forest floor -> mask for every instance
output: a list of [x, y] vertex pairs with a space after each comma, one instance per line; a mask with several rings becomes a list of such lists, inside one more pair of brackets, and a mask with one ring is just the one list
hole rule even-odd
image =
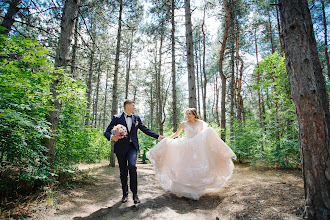
[[89, 165], [79, 165], [80, 169], [87, 170], [95, 179], [86, 183], [77, 185], [70, 190], [66, 189], [57, 189], [52, 195], [51, 202], [44, 198], [38, 201], [38, 199], [20, 204], [12, 212], [11, 217], [7, 215], [6, 219], [53, 220], [64, 220], [68, 219], [79, 220], [133, 219], [172, 219], [176, 220], [187, 219], [245, 219], [300, 219], [303, 211], [304, 197], [303, 181], [299, 170], [285, 170], [263, 169], [254, 170], [247, 165], [236, 164], [234, 174], [219, 192], [206, 195], [202, 197], [197, 201], [185, 198], [180, 198], [162, 189], [155, 178], [153, 166], [149, 164], [137, 164], [140, 204], [135, 206], [130, 193], [128, 203], [121, 203], [121, 190], [118, 167], [113, 168], [106, 163]]

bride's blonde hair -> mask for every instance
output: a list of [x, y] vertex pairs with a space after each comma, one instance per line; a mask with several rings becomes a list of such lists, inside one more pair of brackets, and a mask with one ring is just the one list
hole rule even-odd
[[199, 119], [200, 118], [197, 112], [196, 108], [187, 108], [185, 111], [185, 113], [189, 111], [195, 116], [195, 119]]

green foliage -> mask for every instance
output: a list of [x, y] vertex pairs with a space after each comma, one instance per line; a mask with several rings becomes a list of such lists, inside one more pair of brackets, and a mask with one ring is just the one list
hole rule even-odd
[[15, 177], [25, 185], [31, 186], [37, 182], [49, 180], [49, 175], [50, 171], [46, 156], [47, 150], [43, 144], [43, 139], [48, 137], [48, 125], [46, 121], [47, 111], [50, 107], [48, 102], [50, 91], [49, 85], [52, 79], [52, 75], [48, 74], [54, 70], [46, 58], [48, 51], [33, 40], [20, 37], [17, 38], [0, 35], [0, 96], [1, 100], [0, 107], [0, 133], [1, 137], [0, 150], [0, 156], [2, 168], [1, 173], [0, 192], [5, 194], [8, 184], [15, 176], [6, 174], [9, 169], [18, 175]]
[[110, 143], [103, 135], [103, 131], [99, 129], [88, 128], [84, 126], [80, 128], [72, 128], [63, 126], [60, 131], [59, 136], [57, 143], [57, 162], [65, 164], [70, 165], [78, 163], [83, 162], [91, 163], [100, 160], [109, 158], [111, 147]]
[[260, 82], [254, 85], [255, 91], [259, 89], [264, 102], [264, 106], [262, 110], [262, 119], [261, 126], [259, 125], [260, 121], [256, 121], [253, 117], [247, 117], [250, 119], [244, 124], [235, 124], [235, 136], [233, 144], [238, 151], [239, 157], [249, 158], [253, 165], [259, 164], [268, 166], [291, 167], [297, 167], [300, 163], [300, 159], [297, 123], [294, 105], [290, 93], [290, 87], [285, 67], [285, 57], [275, 53], [264, 58], [264, 60], [258, 63], [255, 72], [260, 72]]
[[148, 160], [146, 156], [146, 153], [156, 144], [156, 140], [153, 138], [149, 136], [144, 134], [144, 133], [139, 130], [138, 132], [139, 142], [140, 150], [140, 154], [142, 161], [144, 164], [148, 162]]
[[[83, 117], [85, 113], [86, 100], [85, 87], [80, 81], [76, 81], [67, 76], [61, 69], [55, 70], [52, 64], [48, 59], [48, 51], [33, 40], [20, 37], [8, 37], [0, 34], [0, 96], [1, 100], [0, 107], [0, 133], [1, 137], [0, 148], [0, 193], [1, 197], [27, 193], [32, 189], [48, 182], [53, 182], [56, 178], [60, 180], [65, 176], [73, 177], [78, 174], [77, 170], [69, 168], [71, 164], [82, 162], [94, 162], [109, 156], [110, 145], [103, 135], [103, 131], [86, 127], [83, 122]], [[50, 127], [46, 119], [49, 110], [53, 108], [50, 104], [51, 95], [50, 88], [53, 80], [60, 80], [56, 90], [60, 94], [57, 98], [61, 99], [62, 105], [59, 126], [57, 132], [57, 148], [56, 163], [51, 166], [48, 162], [47, 150], [44, 145], [44, 140], [50, 137]]]

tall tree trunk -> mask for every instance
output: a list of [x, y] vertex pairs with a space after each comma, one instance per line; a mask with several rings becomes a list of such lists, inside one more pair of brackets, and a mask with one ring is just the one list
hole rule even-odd
[[109, 70], [108, 68], [107, 71], [106, 76], [105, 89], [105, 93], [104, 106], [103, 121], [103, 128], [105, 131], [106, 127], [106, 122], [105, 124], [106, 118], [107, 106], [107, 102], [108, 86]]
[[129, 98], [128, 97], [129, 80], [130, 76], [131, 63], [132, 53], [133, 43], [134, 35], [134, 31], [136, 30], [132, 30], [131, 37], [130, 46], [128, 54], [128, 59], [126, 73], [126, 82], [125, 95], [125, 99]]
[[154, 77], [155, 83], [155, 104], [156, 108], [155, 111], [157, 115], [155, 119], [155, 127], [158, 133], [159, 133], [159, 117], [162, 117], [158, 115], [160, 106], [159, 105], [158, 98], [159, 100], [158, 91], [159, 84], [158, 73], [158, 68], [157, 64], [158, 62], [157, 58], [158, 54], [158, 41], [155, 37], [155, 48], [154, 63], [155, 73]]
[[284, 52], [283, 39], [283, 38], [280, 22], [280, 17], [278, 9], [278, 5], [276, 5], [276, 13], [277, 17], [276, 15], [277, 21], [278, 33], [279, 39], [281, 50], [281, 52]]
[[226, 124], [226, 111], [225, 107], [226, 87], [226, 77], [224, 74], [223, 69], [223, 65], [224, 55], [226, 47], [226, 43], [228, 38], [228, 34], [230, 21], [230, 11], [227, 4], [227, 0], [223, 0], [223, 3], [226, 14], [226, 20], [224, 34], [222, 41], [222, 44], [220, 52], [219, 59], [218, 67], [221, 80], [222, 84], [221, 86], [222, 90], [221, 99], [221, 128], [222, 130], [221, 135], [221, 139], [225, 142]]
[[74, 78], [75, 78], [76, 66], [76, 53], [78, 45], [78, 29], [79, 23], [78, 21], [79, 17], [78, 15], [76, 20], [75, 21], [74, 41], [74, 44], [72, 48], [72, 52], [71, 67], [71, 77]]
[[163, 122], [162, 124], [163, 118], [163, 111], [162, 100], [161, 87], [162, 85], [161, 80], [161, 76], [162, 58], [162, 49], [164, 38], [164, 34], [163, 25], [164, 25], [162, 22], [161, 27], [160, 45], [159, 48], [159, 56], [157, 73], [157, 93], [158, 113], [157, 117], [159, 132], [160, 135], [163, 135]]
[[94, 126], [96, 129], [97, 125], [97, 121], [98, 109], [99, 91], [100, 84], [101, 70], [101, 56], [100, 54], [99, 61], [98, 72], [97, 81], [96, 92], [95, 105], [95, 109], [94, 116], [95, 122]]
[[[257, 78], [258, 94], [258, 109], [260, 125], [261, 129], [263, 127], [262, 112], [261, 104], [261, 100], [260, 83], [260, 73], [258, 70], [257, 74]], [[254, 36], [255, 38], [255, 47], [256, 61], [258, 65], [258, 46], [257, 42], [256, 29], [255, 30]]]
[[197, 45], [199, 44], [195, 44], [195, 50], [194, 48], [195, 54], [196, 70], [196, 79], [197, 95], [197, 110], [200, 115], [200, 92], [199, 77], [198, 58], [199, 60], [198, 51], [198, 47]]
[[0, 31], [0, 34], [8, 35], [14, 22], [15, 17], [19, 10], [20, 10], [19, 5], [21, 4], [22, 0], [12, 0], [10, 3], [10, 5], [6, 14], [1, 24], [1, 26], [5, 27], [7, 29], [3, 31]]
[[[235, 20], [234, 13], [233, 11], [231, 13], [231, 20], [230, 24], [231, 38], [230, 37], [231, 43], [231, 50], [230, 52], [231, 56], [230, 60], [231, 66], [231, 71], [230, 90], [230, 138], [232, 141], [234, 130], [234, 111], [235, 83], [236, 85], [235, 80], [235, 25], [234, 18]], [[233, 10], [232, 8], [230, 9]]]
[[[56, 51], [54, 67], [61, 67], [66, 70], [69, 57], [69, 51], [71, 47], [71, 43], [74, 26], [74, 22], [77, 16], [80, 2], [79, 0], [67, 0], [64, 5], [62, 17], [61, 22], [61, 32], [59, 37], [58, 46]], [[54, 164], [55, 160], [56, 148], [56, 135], [58, 127], [61, 106], [62, 104], [61, 100], [56, 97], [60, 94], [56, 90], [56, 88], [61, 79], [57, 78], [52, 81], [51, 87], [51, 91], [53, 100], [49, 100], [54, 107], [54, 110], [48, 110], [47, 121], [51, 123], [52, 137], [46, 140], [45, 145], [48, 149], [49, 159], [50, 165]]]
[[193, 45], [192, 28], [191, 15], [190, 4], [190, 0], [185, 0], [185, 17], [186, 37], [187, 63], [188, 73], [188, 77], [189, 97], [189, 107], [196, 108], [197, 108], [196, 103], [196, 86], [194, 68], [194, 62]]
[[206, 36], [204, 28], [205, 22], [205, 7], [204, 10], [203, 21], [202, 25], [203, 41], [203, 48], [202, 69], [203, 74], [204, 78], [203, 91], [203, 110], [204, 120], [205, 122], [207, 118], [206, 109], [206, 94], [207, 78], [205, 69], [205, 65], [206, 47]]
[[171, 23], [172, 27], [171, 34], [171, 40], [172, 62], [172, 105], [173, 113], [172, 111], [173, 123], [173, 132], [176, 132], [178, 127], [178, 123], [177, 104], [177, 100], [176, 81], [176, 71], [175, 52], [175, 8], [175, 0], [172, 0], [171, 5], [172, 14], [171, 15]]
[[310, 219], [329, 219], [330, 213], [330, 127], [329, 101], [326, 92], [326, 87], [318, 55], [317, 46], [313, 30], [313, 27], [307, 0], [292, 0], [290, 1], [280, 0], [281, 25], [283, 32], [284, 49], [286, 58], [286, 67], [291, 89], [292, 98], [295, 105], [299, 129], [299, 135], [301, 156], [305, 193], [305, 206], [304, 217]]
[[327, 68], [327, 72], [328, 78], [330, 81], [330, 72], [329, 57], [328, 53], [327, 38], [327, 23], [325, 13], [324, 0], [321, 0], [322, 6], [323, 23], [324, 29], [324, 46], [326, 62]]
[[[111, 116], [116, 115], [118, 112], [118, 102], [117, 97], [118, 99], [117, 93], [119, 65], [120, 48], [121, 38], [122, 17], [123, 5], [123, 4], [122, 0], [119, 0], [120, 7], [119, 12], [118, 25], [117, 38], [116, 55], [115, 62], [114, 79], [113, 83], [112, 100], [112, 107]], [[114, 147], [114, 143], [112, 140], [111, 145], [110, 164], [113, 167], [115, 167], [115, 162]]]
[[93, 71], [94, 55], [94, 51], [95, 45], [93, 42], [92, 51], [90, 51], [89, 69], [89, 72], [87, 82], [87, 109], [86, 116], [85, 125], [89, 126], [90, 124], [90, 117], [91, 119], [90, 113], [92, 97], [92, 83]]
[[216, 74], [215, 77], [216, 80], [215, 85], [215, 98], [216, 96], [215, 103], [216, 107], [215, 108], [215, 114], [216, 114], [215, 116], [217, 124], [218, 127], [222, 126], [221, 125], [219, 118], [219, 93], [218, 78]]
[[150, 126], [153, 130], [155, 129], [153, 125], [153, 116], [154, 110], [153, 95], [153, 83], [150, 83]]
[[[241, 58], [239, 53], [240, 49], [239, 47], [240, 33], [239, 23], [237, 19], [236, 21], [236, 33], [235, 37], [236, 49], [237, 67], [237, 77], [236, 81], [237, 87], [236, 85], [237, 93], [237, 118], [241, 123], [242, 119], [242, 114], [243, 116], [243, 122], [245, 122], [243, 103], [243, 99], [241, 94], [242, 88], [242, 81], [244, 64], [242, 58]], [[241, 64], [240, 68], [238, 70], [239, 64]]]
[[271, 48], [272, 54], [275, 53], [274, 45], [273, 40], [273, 36], [272, 27], [271, 18], [269, 10], [267, 11], [268, 15], [268, 21], [270, 30], [269, 31], [269, 35], [271, 44]]

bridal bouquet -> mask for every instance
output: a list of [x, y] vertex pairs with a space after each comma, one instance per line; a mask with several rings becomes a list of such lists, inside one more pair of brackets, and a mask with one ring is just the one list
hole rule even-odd
[[127, 131], [126, 127], [120, 124], [119, 124], [115, 126], [114, 126], [112, 130], [112, 134], [116, 136], [120, 139], [125, 137], [127, 135]]

